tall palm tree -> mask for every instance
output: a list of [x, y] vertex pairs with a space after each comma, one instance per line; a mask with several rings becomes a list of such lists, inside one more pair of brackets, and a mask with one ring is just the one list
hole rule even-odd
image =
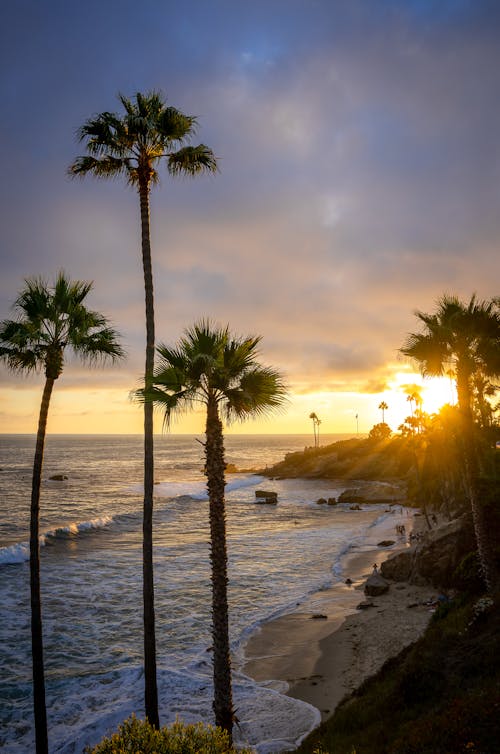
[[216, 724], [232, 734], [233, 715], [228, 620], [226, 527], [225, 520], [225, 467], [222, 417], [228, 422], [259, 416], [272, 409], [281, 407], [285, 400], [285, 387], [278, 372], [257, 362], [259, 337], [232, 337], [227, 326], [222, 328], [203, 320], [186, 331], [178, 345], [172, 348], [162, 345], [157, 348], [159, 357], [152, 387], [142, 393], [152, 404], [163, 409], [167, 427], [175, 414], [199, 404], [206, 407], [205, 473], [207, 480], [211, 541], [212, 619], [214, 696], [213, 706]]
[[[193, 176], [203, 172], [216, 172], [217, 166], [213, 152], [203, 144], [196, 146], [185, 145], [195, 133], [197, 120], [166, 104], [160, 93], [153, 91], [145, 94], [137, 93], [134, 100], [118, 95], [124, 111], [121, 115], [105, 111], [87, 120], [78, 132], [79, 140], [85, 143], [88, 154], [78, 157], [68, 170], [72, 177], [91, 176], [108, 179], [122, 176], [138, 191], [140, 204], [142, 251], [145, 294], [146, 331], [145, 386], [149, 385], [153, 375], [155, 342], [153, 284], [150, 233], [150, 188], [159, 182], [158, 165], [164, 160], [170, 176], [184, 175]], [[153, 726], [159, 727], [156, 663], [152, 532], [154, 475], [153, 442], [153, 410], [151, 404], [144, 403], [144, 503], [143, 526], [143, 582], [144, 628], [145, 705], [146, 717]]]
[[102, 315], [87, 308], [84, 302], [93, 285], [78, 281], [72, 282], [61, 271], [51, 289], [42, 279], [29, 279], [13, 305], [19, 316], [14, 320], [4, 320], [0, 325], [0, 357], [12, 371], [28, 373], [45, 370], [45, 383], [40, 410], [32, 479], [30, 523], [30, 573], [33, 682], [36, 747], [37, 754], [48, 754], [48, 742], [45, 693], [42, 623], [40, 589], [39, 516], [41, 478], [48, 411], [53, 387], [63, 370], [65, 349], [69, 348], [82, 359], [92, 362], [107, 358], [114, 360], [125, 355], [117, 341], [117, 335]]
[[385, 423], [385, 412], [388, 408], [388, 404], [384, 401], [383, 401], [379, 404], [378, 408], [381, 410], [382, 414], [382, 423]]
[[405, 356], [418, 362], [423, 375], [440, 376], [452, 370], [456, 376], [458, 403], [462, 424], [461, 436], [464, 444], [466, 481], [473, 518], [479, 556], [486, 586], [491, 590], [495, 573], [495, 562], [487, 524], [479, 496], [478, 483], [480, 469], [474, 430], [472, 410], [473, 378], [480, 372], [489, 377], [500, 375], [500, 308], [496, 299], [489, 302], [478, 301], [474, 294], [468, 303], [464, 303], [454, 296], [444, 295], [438, 300], [436, 312], [429, 314], [418, 311], [414, 312], [423, 326], [422, 332], [409, 334], [400, 351]]

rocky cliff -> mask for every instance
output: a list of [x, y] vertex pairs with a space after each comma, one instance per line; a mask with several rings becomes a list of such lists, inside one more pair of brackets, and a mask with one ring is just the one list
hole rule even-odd
[[463, 516], [426, 532], [419, 541], [412, 545], [409, 549], [398, 554], [383, 563], [381, 569], [382, 577], [395, 581], [407, 581], [413, 584], [430, 584], [437, 588], [445, 589], [456, 586], [457, 572], [464, 561], [475, 549], [475, 543], [472, 523], [469, 516]]

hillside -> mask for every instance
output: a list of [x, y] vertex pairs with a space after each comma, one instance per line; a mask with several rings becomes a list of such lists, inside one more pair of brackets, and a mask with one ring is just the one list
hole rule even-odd
[[335, 478], [369, 480], [392, 480], [406, 477], [414, 465], [414, 454], [407, 439], [400, 436], [395, 436], [384, 440], [362, 439], [355, 438], [341, 441], [319, 448], [307, 448], [302, 452], [288, 453], [282, 461], [259, 472], [269, 477], [288, 478]]

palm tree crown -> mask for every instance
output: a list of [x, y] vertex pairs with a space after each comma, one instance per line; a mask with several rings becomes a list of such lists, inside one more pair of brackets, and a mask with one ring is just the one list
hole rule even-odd
[[124, 175], [131, 185], [158, 183], [157, 165], [162, 159], [166, 159], [168, 171], [174, 176], [181, 173], [193, 175], [204, 171], [215, 172], [217, 167], [213, 151], [204, 145], [190, 146], [185, 144], [195, 133], [197, 122], [195, 117], [186, 115], [175, 108], [166, 105], [160, 92], [151, 91], [145, 94], [137, 93], [134, 101], [120, 94], [119, 99], [125, 111], [122, 116], [109, 112], [104, 112], [88, 119], [78, 132], [79, 140], [86, 143], [87, 155], [78, 157], [68, 170], [71, 176], [83, 176], [90, 173], [98, 177], [110, 178]]
[[25, 287], [13, 305], [20, 315], [16, 320], [4, 320], [0, 326], [0, 356], [14, 372], [34, 372], [44, 369], [46, 377], [56, 380], [62, 372], [64, 364], [64, 352], [67, 347], [84, 360], [94, 362], [108, 358], [115, 359], [123, 357], [124, 353], [117, 341], [116, 332], [108, 326], [106, 318], [97, 312], [89, 310], [83, 302], [92, 288], [92, 283], [69, 280], [62, 271], [58, 276], [52, 290], [42, 278], [27, 279]]
[[466, 305], [454, 296], [445, 295], [438, 300], [435, 313], [429, 314], [418, 311], [414, 312], [423, 325], [422, 332], [409, 334], [400, 351], [403, 355], [415, 360], [419, 363], [423, 375], [436, 376], [447, 374], [452, 370], [456, 374], [458, 399], [461, 410], [466, 413], [470, 413], [471, 395], [471, 378], [479, 369], [487, 376], [498, 376], [500, 372], [500, 308], [495, 300], [488, 302], [479, 302], [474, 294]]
[[162, 405], [167, 426], [176, 412], [192, 408], [196, 404], [214, 402], [227, 422], [260, 416], [272, 409], [281, 407], [285, 403], [286, 389], [278, 372], [271, 368], [260, 366], [257, 361], [260, 337], [233, 338], [227, 328], [213, 326], [209, 321], [202, 321], [186, 331], [176, 348], [159, 345], [157, 349], [159, 360], [149, 398], [157, 405]]

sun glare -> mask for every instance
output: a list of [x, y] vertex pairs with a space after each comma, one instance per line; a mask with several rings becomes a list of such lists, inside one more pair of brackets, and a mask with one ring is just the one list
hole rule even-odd
[[435, 413], [445, 404], [456, 404], [456, 390], [454, 381], [447, 377], [441, 377], [439, 378], [427, 378], [423, 380], [423, 386], [422, 395], [424, 404], [423, 407], [427, 413]]
[[[418, 374], [401, 373], [397, 375], [393, 388], [403, 395], [413, 393], [420, 394], [422, 399], [422, 410], [429, 414], [436, 413], [444, 404], [456, 404], [456, 393], [455, 382], [448, 377], [428, 377], [424, 378]], [[414, 392], [411, 388], [415, 388]], [[409, 408], [407, 413], [410, 413]]]

